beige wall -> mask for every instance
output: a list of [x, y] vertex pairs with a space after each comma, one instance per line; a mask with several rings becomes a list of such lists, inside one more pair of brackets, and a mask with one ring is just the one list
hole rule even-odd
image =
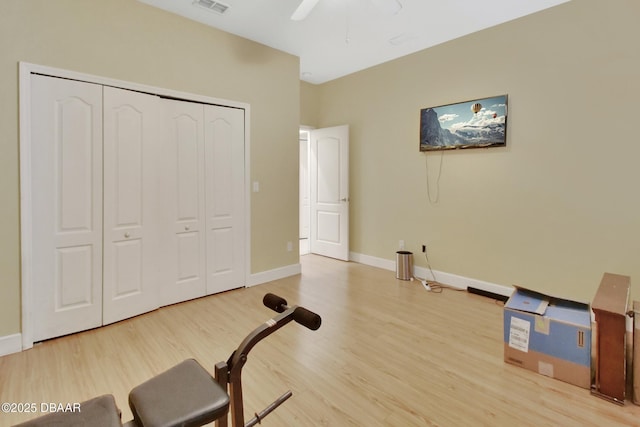
[[299, 63], [298, 58], [176, 16], [132, 0], [1, 0], [0, 6], [0, 200], [0, 337], [20, 332], [20, 277], [18, 127], [18, 62], [23, 61], [188, 92], [248, 103], [251, 107], [251, 180], [260, 181], [260, 193], [251, 193], [251, 271], [255, 273], [299, 263], [297, 252], [287, 252], [286, 243], [298, 239], [298, 158], [297, 150], [299, 115]]
[[[503, 285], [518, 284], [590, 302], [604, 272], [630, 275], [636, 289], [640, 280], [640, 141], [636, 127], [640, 94], [640, 28], [636, 23], [640, 12], [640, 2], [633, 0], [578, 0], [426, 50], [319, 86], [314, 98], [321, 105], [318, 126], [351, 125], [351, 251], [392, 260], [401, 238], [414, 253], [416, 265], [425, 266], [419, 246], [426, 242], [433, 269]], [[427, 154], [418, 153], [420, 108], [508, 93], [509, 97], [508, 147]], [[439, 196], [437, 204], [427, 201], [427, 174], [433, 200]], [[441, 180], [437, 186], [440, 160], [442, 164]], [[631, 291], [639, 299], [640, 291]]]
[[305, 126], [316, 127], [320, 117], [321, 105], [319, 95], [322, 86], [316, 85], [301, 81], [300, 84], [300, 124]]

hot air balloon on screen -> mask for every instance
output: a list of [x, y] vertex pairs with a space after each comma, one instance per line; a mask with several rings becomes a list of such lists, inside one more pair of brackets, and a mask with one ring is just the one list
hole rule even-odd
[[472, 98], [466, 101], [424, 108], [420, 110], [420, 151], [424, 152], [473, 148], [484, 148], [506, 146], [507, 107], [508, 95], [503, 95], [483, 98]]

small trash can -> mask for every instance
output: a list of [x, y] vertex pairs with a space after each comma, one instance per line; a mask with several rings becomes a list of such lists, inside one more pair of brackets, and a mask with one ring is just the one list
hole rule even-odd
[[413, 276], [413, 253], [409, 251], [396, 251], [396, 278], [402, 280], [410, 280]]
[[633, 301], [633, 321], [634, 325], [633, 332], [633, 354], [632, 358], [633, 372], [633, 403], [640, 406], [640, 301]]

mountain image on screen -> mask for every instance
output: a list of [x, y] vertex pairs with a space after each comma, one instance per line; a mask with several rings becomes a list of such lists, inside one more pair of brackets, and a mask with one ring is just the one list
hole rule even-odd
[[506, 145], [506, 96], [431, 108], [421, 109], [420, 126], [420, 151], [455, 149], [460, 148], [474, 148]]

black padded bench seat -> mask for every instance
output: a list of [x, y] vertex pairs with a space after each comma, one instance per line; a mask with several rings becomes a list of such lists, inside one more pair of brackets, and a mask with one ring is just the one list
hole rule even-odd
[[88, 426], [97, 427], [121, 427], [121, 414], [115, 403], [113, 395], [102, 395], [79, 404], [79, 411], [71, 412], [59, 412], [51, 413], [29, 421], [19, 424], [14, 427], [84, 427]]
[[229, 406], [229, 397], [226, 392], [204, 368], [195, 359], [187, 359], [181, 363], [154, 377], [133, 389], [129, 395], [129, 405], [134, 416], [134, 420], [138, 425], [146, 427], [177, 427], [200, 426], [214, 421], [227, 413]]

